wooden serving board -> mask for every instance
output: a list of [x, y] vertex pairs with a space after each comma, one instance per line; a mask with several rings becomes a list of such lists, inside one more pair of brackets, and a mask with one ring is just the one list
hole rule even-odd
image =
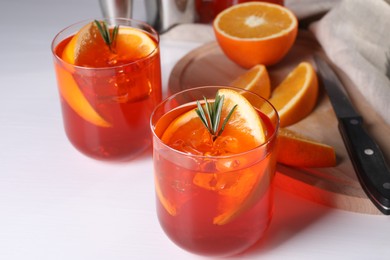
[[[327, 96], [321, 88], [317, 106], [309, 116], [289, 128], [321, 142], [325, 143], [334, 147], [337, 155], [337, 166], [330, 168], [294, 168], [278, 164], [275, 183], [278, 187], [318, 203], [345, 210], [370, 214], [381, 214], [366, 196], [359, 183], [343, 142], [337, 126], [337, 120]], [[182, 58], [174, 67], [170, 76], [168, 89], [170, 94], [186, 89], [198, 86], [213, 85], [227, 85], [240, 74], [244, 73], [246, 69], [240, 67], [228, 59], [223, 53], [216, 42], [211, 42], [194, 50]], [[314, 52], [319, 53], [326, 59], [320, 46], [309, 32], [299, 32], [296, 42], [285, 58], [276, 65], [267, 67], [270, 76], [272, 88], [277, 86], [292, 69], [301, 61], [307, 61], [313, 63], [312, 56]], [[364, 101], [364, 99], [345, 76], [336, 69], [341, 79], [346, 86], [353, 102], [364, 118], [369, 131], [377, 140], [383, 150], [388, 161], [390, 161], [390, 138], [390, 129]]]

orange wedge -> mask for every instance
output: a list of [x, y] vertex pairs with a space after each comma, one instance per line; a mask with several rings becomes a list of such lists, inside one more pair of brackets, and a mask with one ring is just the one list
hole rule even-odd
[[177, 214], [177, 210], [176, 205], [172, 203], [163, 195], [163, 191], [162, 191], [158, 180], [155, 176], [155, 190], [158, 198], [160, 202], [170, 215], [174, 216]]
[[121, 57], [121, 59], [127, 62], [141, 59], [149, 55], [155, 51], [157, 46], [156, 42], [150, 37], [145, 33], [137, 29], [132, 28], [128, 27], [120, 27], [119, 32], [117, 37], [116, 50], [117, 55]]
[[[266, 99], [270, 98], [271, 90], [270, 79], [266, 67], [263, 65], [256, 65], [250, 69], [236, 78], [230, 85], [239, 88], [251, 91]], [[245, 97], [245, 92], [244, 95]]]
[[111, 124], [105, 120], [102, 116], [100, 116], [90, 104], [83, 94], [80, 90], [78, 86], [71, 73], [60, 65], [55, 66], [57, 72], [56, 72], [58, 83], [60, 93], [62, 97], [73, 110], [77, 112], [80, 117], [89, 122], [95, 125], [102, 127], [111, 127]]
[[310, 139], [285, 128], [280, 128], [278, 139], [279, 150], [277, 156], [277, 162], [291, 166], [300, 167], [332, 167], [336, 165], [336, 157], [334, 149], [330, 146]]
[[[126, 27], [119, 27], [119, 29], [115, 45], [115, 55], [111, 52], [101, 36], [95, 23], [93, 22], [81, 28], [73, 37], [64, 50], [62, 57], [63, 60], [71, 64], [84, 67], [104, 67], [115, 66], [123, 63], [127, 63], [147, 56], [155, 50], [157, 45], [155, 41], [150, 38], [147, 34], [137, 29]], [[90, 57], [99, 57], [93, 59]]]
[[213, 218], [213, 223], [217, 225], [224, 225], [234, 220], [235, 218], [255, 204], [264, 194], [268, 189], [271, 183], [273, 171], [267, 170], [270, 158], [268, 155], [262, 163], [251, 167], [234, 172], [234, 171], [211, 174], [199, 173], [194, 176], [193, 183], [198, 186], [218, 193], [220, 197], [218, 206], [219, 214]]
[[298, 26], [297, 18], [290, 10], [280, 5], [261, 2], [249, 2], [231, 6], [218, 14], [213, 23], [213, 27], [216, 38], [221, 48], [229, 59], [246, 68], [250, 68], [258, 64], [273, 65], [282, 59], [288, 52], [296, 39]]
[[[265, 142], [265, 132], [263, 124], [256, 111], [253, 107], [242, 95], [235, 91], [227, 89], [221, 89], [218, 93], [225, 98], [221, 120], [222, 122], [233, 106], [237, 104], [235, 109], [223, 132], [214, 142], [210, 142], [210, 135], [193, 108], [187, 112], [175, 119], [167, 128], [161, 138], [164, 143], [178, 150], [198, 155], [213, 156], [235, 154], [246, 151], [256, 147]], [[224, 159], [218, 160], [215, 165], [216, 169], [216, 173], [196, 173], [193, 179], [193, 183], [199, 187], [217, 192], [220, 196], [218, 208], [219, 214], [213, 218], [213, 223], [219, 225], [223, 225], [231, 221], [242, 212], [254, 204], [269, 186], [270, 182], [267, 181], [265, 185], [259, 185], [267, 171], [265, 169], [269, 163], [263, 162], [260, 165], [234, 171], [231, 165], [241, 160], [245, 161], [246, 156], [239, 159], [235, 157], [234, 162]], [[158, 188], [157, 195], [161, 203], [165, 208], [169, 214], [174, 215], [180, 206], [170, 202], [168, 196], [162, 192], [162, 189]], [[223, 143], [229, 143], [223, 149], [219, 147]], [[265, 160], [269, 160], [268, 156]]]
[[[113, 54], [103, 40], [95, 23], [91, 22], [83, 27], [76, 33], [65, 47], [61, 57], [66, 63], [83, 67], [106, 67], [118, 65], [122, 63], [127, 63], [144, 57], [152, 53], [156, 48], [156, 43], [146, 34], [139, 30], [127, 27], [119, 27], [116, 43], [116, 53]], [[87, 100], [74, 79], [71, 73], [73, 73], [71, 66], [67, 66], [63, 67], [57, 66], [60, 93], [64, 99], [75, 112], [82, 118], [91, 123], [101, 127], [109, 127], [112, 125], [102, 117]], [[92, 60], [91, 57], [98, 57]]]
[[[225, 97], [224, 105], [222, 111], [221, 121], [222, 122], [236, 103], [237, 107], [232, 115], [220, 137], [218, 137], [215, 143], [211, 143], [211, 136], [207, 134], [207, 130], [202, 123], [194, 109], [180, 116], [171, 123], [165, 131], [161, 139], [164, 143], [178, 150], [182, 151], [183, 144], [179, 147], [174, 146], [178, 140], [185, 140], [186, 143], [191, 143], [192, 147], [209, 155], [226, 155], [223, 153], [239, 153], [249, 150], [258, 146], [265, 141], [265, 135], [262, 122], [253, 106], [241, 95], [235, 91], [228, 89], [219, 89], [218, 94]], [[226, 143], [222, 153], [219, 148], [212, 151], [210, 150], [219, 146], [219, 143]], [[227, 143], [223, 140], [232, 137], [232, 141]]]
[[318, 82], [316, 73], [310, 63], [306, 62], [302, 62], [288, 74], [286, 78], [275, 88], [269, 100], [271, 104], [275, 107], [278, 112], [280, 119], [280, 126], [283, 127], [296, 123], [308, 115], [314, 108], [316, 104], [318, 96]]

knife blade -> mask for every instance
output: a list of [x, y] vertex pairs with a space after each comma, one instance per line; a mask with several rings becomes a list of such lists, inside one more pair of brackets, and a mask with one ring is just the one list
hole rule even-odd
[[385, 215], [390, 215], [390, 170], [386, 162], [382, 152], [378, 145], [365, 129], [363, 125], [363, 118], [355, 109], [349, 99], [340, 80], [327, 62], [317, 55], [314, 58], [320, 78], [327, 93], [338, 120], [338, 127], [361, 186], [368, 197], [377, 208]]

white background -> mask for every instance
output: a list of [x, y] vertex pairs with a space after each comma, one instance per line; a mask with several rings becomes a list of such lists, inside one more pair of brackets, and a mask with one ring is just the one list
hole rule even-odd
[[[0, 5], [0, 222], [0, 259], [8, 260], [43, 259], [199, 259], [200, 257], [187, 253], [171, 243], [161, 230], [155, 214], [151, 151], [130, 162], [124, 163], [104, 163], [87, 158], [76, 151], [67, 140], [64, 133], [50, 47], [51, 41], [59, 30], [77, 21], [101, 16], [98, 0], [1, 0]], [[358, 214], [329, 208], [313, 203], [276, 189], [275, 214], [270, 228], [265, 238], [239, 257], [245, 259], [390, 259], [390, 220], [388, 216]], [[164, 90], [171, 69], [179, 59], [200, 43], [163, 41], [161, 41]], [[140, 18], [144, 17], [141, 0], [137, 0], [134, 17]]]

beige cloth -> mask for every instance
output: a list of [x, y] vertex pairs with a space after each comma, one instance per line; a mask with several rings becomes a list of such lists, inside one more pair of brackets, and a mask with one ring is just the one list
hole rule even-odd
[[[299, 19], [303, 19], [311, 17], [328, 11], [334, 7], [336, 5], [343, 0], [285, 0], [284, 2], [286, 7], [292, 11], [297, 17]], [[372, 0], [367, 0], [370, 1]]]
[[384, 0], [342, 0], [339, 4], [335, 6], [319, 21], [310, 26], [311, 30], [332, 62], [345, 72], [370, 105], [372, 106], [388, 125], [390, 125], [390, 4]]

